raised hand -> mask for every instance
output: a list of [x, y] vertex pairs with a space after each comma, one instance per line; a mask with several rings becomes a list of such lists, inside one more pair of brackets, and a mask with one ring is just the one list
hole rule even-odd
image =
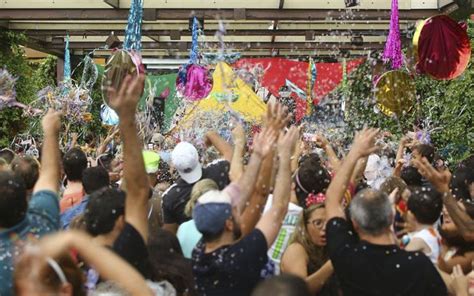
[[275, 103], [268, 104], [266, 116], [264, 120], [265, 126], [268, 127], [272, 128], [277, 131], [279, 131], [285, 127], [287, 125], [291, 118], [291, 114], [288, 113], [288, 108], [277, 102]]
[[144, 87], [145, 75], [141, 74], [136, 79], [129, 75], [123, 80], [123, 81], [119, 91], [111, 87], [108, 90], [109, 106], [116, 111], [119, 116], [127, 116], [135, 114], [136, 108], [141, 96], [143, 92]]
[[451, 275], [452, 280], [450, 285], [452, 290], [455, 292], [455, 295], [461, 295], [459, 296], [468, 295], [468, 278], [463, 273], [461, 266], [459, 264], [453, 267], [453, 271]]
[[351, 149], [359, 158], [368, 156], [378, 150], [378, 148], [375, 144], [376, 137], [379, 133], [380, 129], [368, 128], [364, 128], [361, 132], [357, 132]]
[[273, 129], [269, 128], [265, 128], [262, 132], [259, 133], [254, 136], [253, 145], [253, 153], [255, 153], [261, 157], [264, 158], [269, 154], [273, 147], [277, 138], [277, 134]]
[[415, 159], [412, 160], [413, 165], [418, 169], [419, 173], [423, 176], [435, 187], [437, 191], [444, 193], [445, 192], [449, 192], [449, 186], [451, 178], [451, 174], [448, 169], [442, 170], [436, 170], [429, 162], [424, 156], [421, 160]]
[[295, 149], [297, 141], [299, 137], [299, 129], [295, 126], [291, 126], [289, 130], [285, 133], [281, 132], [278, 141], [278, 152], [280, 157], [289, 157], [294, 154], [293, 153]]
[[241, 146], [245, 145], [246, 138], [245, 131], [242, 125], [240, 124], [238, 124], [232, 131], [232, 137], [235, 145], [239, 145]]
[[313, 140], [320, 148], [324, 149], [329, 145], [329, 141], [322, 134], [318, 134], [314, 136]]
[[43, 117], [42, 121], [42, 125], [43, 131], [46, 135], [50, 135], [57, 136], [59, 133], [61, 126], [61, 112], [56, 111], [52, 109], [49, 109], [45, 116]]

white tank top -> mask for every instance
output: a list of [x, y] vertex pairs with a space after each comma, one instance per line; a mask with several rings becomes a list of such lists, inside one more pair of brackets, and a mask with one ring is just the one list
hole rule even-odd
[[441, 238], [438, 232], [434, 227], [430, 227], [422, 230], [414, 234], [412, 238], [417, 238], [421, 239], [428, 245], [431, 250], [431, 252], [424, 255], [427, 255], [433, 263], [433, 264], [437, 264], [440, 252]]

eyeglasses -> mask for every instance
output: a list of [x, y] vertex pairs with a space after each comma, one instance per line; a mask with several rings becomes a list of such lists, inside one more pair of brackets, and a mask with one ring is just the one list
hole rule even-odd
[[308, 224], [311, 224], [318, 229], [321, 230], [323, 229], [326, 223], [326, 220], [320, 219], [315, 219], [313, 220], [308, 222]]

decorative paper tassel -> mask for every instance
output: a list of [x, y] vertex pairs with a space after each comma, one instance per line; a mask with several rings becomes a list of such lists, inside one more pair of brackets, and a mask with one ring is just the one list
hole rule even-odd
[[389, 34], [387, 38], [386, 45], [384, 51], [383, 58], [384, 62], [391, 61], [391, 65], [392, 69], [400, 69], [402, 66], [402, 58], [401, 45], [399, 25], [399, 19], [398, 0], [392, 0], [391, 11], [391, 16]]
[[125, 38], [123, 48], [127, 50], [131, 50], [140, 51], [142, 47], [141, 40], [141, 31], [143, 15], [143, 0], [132, 0], [131, 3], [128, 17], [128, 21], [125, 33]]
[[69, 35], [67, 35], [65, 40], [64, 65], [63, 80], [66, 85], [70, 80], [71, 78], [71, 64], [70, 59], [69, 40]]
[[313, 102], [313, 90], [317, 76], [317, 67], [312, 58], [309, 59], [308, 72], [308, 79], [307, 100], [307, 107], [306, 111], [307, 115], [310, 115], [312, 110]]

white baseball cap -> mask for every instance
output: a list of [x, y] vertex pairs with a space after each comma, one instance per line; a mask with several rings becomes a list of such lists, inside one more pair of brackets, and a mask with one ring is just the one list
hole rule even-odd
[[172, 162], [179, 174], [181, 178], [185, 181], [190, 184], [194, 183], [200, 180], [202, 176], [202, 167], [199, 161], [198, 153], [195, 147], [191, 144], [187, 142], [181, 142], [173, 149], [171, 156]]

